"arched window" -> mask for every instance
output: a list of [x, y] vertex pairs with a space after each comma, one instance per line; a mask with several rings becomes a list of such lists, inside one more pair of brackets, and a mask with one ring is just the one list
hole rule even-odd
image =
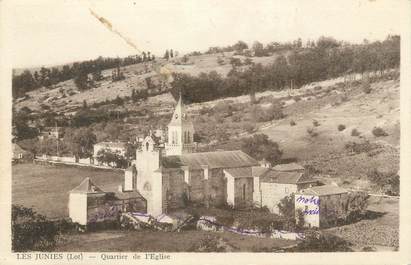
[[150, 150], [149, 149], [149, 144], [150, 143], [146, 142], [146, 151]]

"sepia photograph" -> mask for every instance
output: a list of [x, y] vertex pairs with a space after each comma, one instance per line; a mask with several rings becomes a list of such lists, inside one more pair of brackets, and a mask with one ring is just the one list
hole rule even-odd
[[9, 38], [11, 123], [7, 137], [11, 147], [10, 225], [11, 253], [17, 253], [17, 259], [43, 260], [60, 259], [64, 253], [105, 252], [97, 257], [102, 261], [127, 259], [126, 252], [141, 253], [144, 260], [167, 260], [169, 252], [207, 253], [398, 252], [400, 248], [400, 147], [401, 140], [400, 96], [402, 73], [402, 10], [411, 6], [405, 1], [378, 0], [310, 1], [62, 1], [17, 1], [7, 8]]

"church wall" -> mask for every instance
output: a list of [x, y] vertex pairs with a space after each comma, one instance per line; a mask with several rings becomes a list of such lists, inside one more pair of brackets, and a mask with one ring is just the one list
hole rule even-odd
[[190, 200], [194, 202], [201, 203], [205, 202], [204, 201], [204, 177], [203, 170], [190, 170]]
[[208, 172], [212, 173], [210, 174], [209, 183], [209, 194], [211, 198], [211, 204], [217, 206], [219, 206], [225, 203], [227, 198], [226, 191], [226, 181], [224, 177], [224, 174], [223, 169], [212, 169]]
[[251, 178], [236, 178], [234, 184], [234, 206], [238, 208], [247, 207], [249, 207], [253, 205], [253, 178], [249, 177]]

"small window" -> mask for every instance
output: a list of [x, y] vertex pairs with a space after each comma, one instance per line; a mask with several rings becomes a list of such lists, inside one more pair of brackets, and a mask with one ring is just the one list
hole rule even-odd
[[288, 194], [289, 192], [289, 190], [286, 186], [285, 188], [285, 193]]
[[149, 149], [149, 144], [150, 143], [146, 142], [146, 151], [150, 150]]

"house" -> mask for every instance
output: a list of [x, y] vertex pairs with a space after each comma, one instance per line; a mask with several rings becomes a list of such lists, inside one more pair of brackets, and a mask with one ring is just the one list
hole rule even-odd
[[[278, 171], [273, 169], [269, 169], [264, 171], [261, 171], [259, 177], [256, 173], [255, 180], [254, 201], [256, 206], [261, 207], [267, 207], [272, 213], [279, 213], [278, 205], [282, 199], [303, 189], [317, 185], [317, 181], [310, 178], [302, 171], [299, 170], [295, 171]], [[288, 167], [283, 166], [282, 168], [288, 169]]]
[[23, 149], [17, 144], [13, 143], [12, 146], [12, 152], [13, 152], [12, 156], [12, 160], [13, 162], [26, 161], [30, 160], [34, 158], [34, 155], [30, 152]]
[[51, 138], [58, 139], [62, 138], [63, 134], [64, 127], [45, 127], [40, 133], [40, 135], [38, 136], [40, 140], [42, 140], [46, 138]]
[[295, 195], [295, 203], [296, 219], [298, 223], [300, 218], [304, 218], [304, 226], [309, 227], [320, 227], [318, 228], [328, 227], [335, 224], [340, 220], [344, 220], [348, 216], [349, 206], [349, 195], [348, 191], [340, 187], [333, 185], [326, 185], [322, 186], [317, 186], [308, 188], [298, 191]]
[[85, 178], [79, 185], [70, 191], [69, 196], [69, 201], [68, 205], [69, 211], [69, 216], [73, 222], [76, 222], [82, 225], [87, 225], [100, 222], [117, 220], [122, 212], [146, 212], [146, 203], [143, 197], [136, 191], [132, 191], [128, 192], [124, 191], [110, 192], [106, 192], [94, 184], [90, 178]]

